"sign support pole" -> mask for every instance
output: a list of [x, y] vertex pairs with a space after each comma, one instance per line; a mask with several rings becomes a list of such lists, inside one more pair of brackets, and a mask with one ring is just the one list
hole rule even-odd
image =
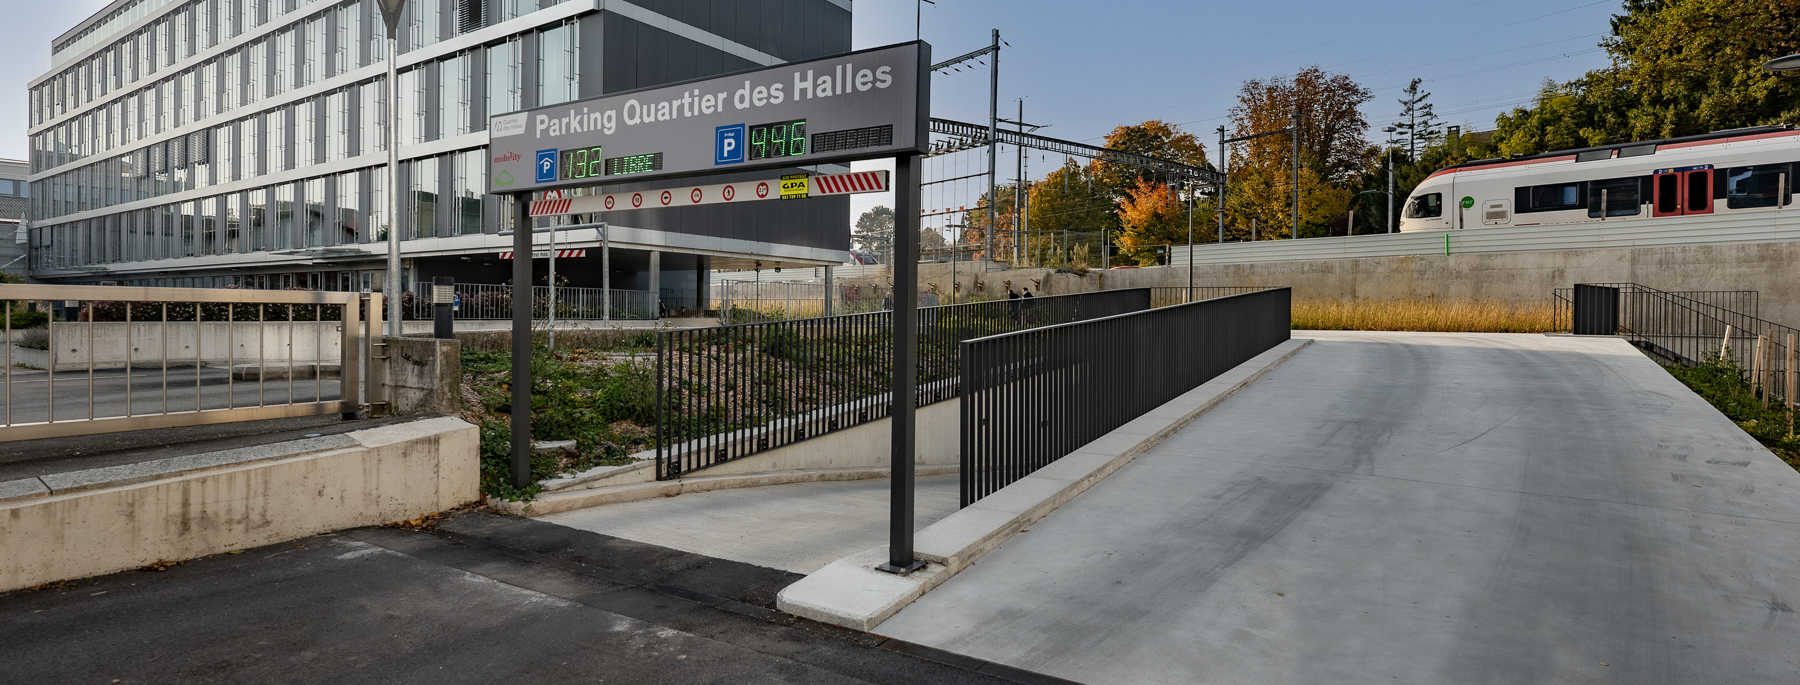
[[896, 159], [894, 251], [894, 308], [892, 312], [893, 373], [891, 395], [891, 474], [889, 562], [878, 569], [892, 573], [907, 574], [924, 565], [914, 558], [914, 515], [917, 364], [917, 295], [921, 190], [920, 156], [906, 153]]
[[531, 485], [531, 434], [530, 430], [532, 373], [531, 366], [532, 337], [531, 333], [532, 313], [532, 220], [530, 216], [530, 193], [514, 194], [513, 236], [514, 242], [512, 309], [511, 440], [511, 468], [514, 487], [523, 489]]

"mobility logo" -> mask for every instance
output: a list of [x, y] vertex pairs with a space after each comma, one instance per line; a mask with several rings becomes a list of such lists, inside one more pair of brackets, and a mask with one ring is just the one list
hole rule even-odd
[[741, 123], [736, 125], [720, 126], [716, 130], [715, 165], [739, 163], [745, 161], [744, 145], [746, 133], [746, 125]]
[[540, 183], [556, 182], [557, 178], [557, 149], [548, 149], [536, 151], [535, 176], [535, 182]]
[[519, 161], [521, 158], [519, 154], [515, 152], [507, 151], [492, 158], [493, 163], [497, 164], [502, 163]]

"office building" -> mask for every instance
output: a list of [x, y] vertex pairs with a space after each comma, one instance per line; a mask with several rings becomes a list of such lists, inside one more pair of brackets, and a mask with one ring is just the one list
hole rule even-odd
[[[31, 274], [44, 282], [349, 290], [381, 287], [387, 230], [400, 230], [408, 283], [446, 274], [468, 283], [507, 283], [510, 201], [484, 193], [489, 115], [843, 52], [850, 49], [850, 0], [410, 0], [397, 43], [397, 89], [387, 88], [385, 28], [375, 0], [118, 0], [52, 41], [52, 70], [30, 82], [29, 238]], [[610, 222], [614, 288], [648, 289], [661, 271], [657, 289], [676, 307], [702, 308], [708, 268], [833, 265], [848, 260], [847, 198], [786, 203], [615, 212], [577, 219]], [[598, 232], [571, 229], [558, 242], [587, 254], [558, 264], [571, 286], [599, 286]], [[389, 142], [399, 145], [400, 215], [388, 216], [386, 159]], [[397, 93], [397, 124], [389, 131], [383, 107]]]

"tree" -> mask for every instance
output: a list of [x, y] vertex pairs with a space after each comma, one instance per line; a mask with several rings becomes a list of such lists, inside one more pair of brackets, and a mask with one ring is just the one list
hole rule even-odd
[[1062, 257], [1075, 249], [1074, 245], [1087, 245], [1090, 253], [1097, 255], [1100, 243], [1109, 232], [1119, 227], [1119, 220], [1115, 213], [1114, 198], [1102, 183], [1098, 183], [1095, 165], [1081, 165], [1072, 160], [1029, 187], [1027, 226], [1033, 237], [1027, 242], [1035, 255], [1056, 257], [1045, 263], [1062, 264]]
[[[1235, 137], [1275, 131], [1292, 126], [1296, 109], [1300, 116], [1300, 149], [1301, 235], [1329, 235], [1332, 226], [1340, 226], [1354, 194], [1350, 189], [1374, 166], [1378, 153], [1364, 138], [1368, 125], [1358, 108], [1372, 98], [1371, 92], [1345, 75], [1328, 73], [1315, 66], [1297, 73], [1291, 80], [1283, 78], [1245, 81], [1230, 115]], [[1293, 159], [1292, 139], [1287, 135], [1271, 135], [1240, 143], [1232, 152], [1230, 200], [1227, 205], [1227, 238], [1249, 238], [1253, 219], [1259, 228], [1258, 238], [1287, 234], [1292, 221]]]
[[[1172, 187], [1140, 178], [1135, 187], [1127, 191], [1127, 196], [1119, 201], [1122, 230], [1117, 242], [1122, 247], [1121, 256], [1136, 260], [1140, 266], [1157, 264], [1161, 256], [1154, 248], [1158, 246], [1186, 243], [1190, 221], [1185, 200]], [[1206, 219], [1197, 214], [1193, 218], [1197, 235], [1203, 235]]]
[[1421, 141], [1436, 140], [1441, 134], [1440, 123], [1429, 100], [1431, 92], [1420, 93], [1422, 79], [1414, 78], [1403, 92], [1403, 98], [1398, 101], [1402, 108], [1396, 127], [1396, 137], [1404, 136], [1408, 160], [1417, 160]]
[[1611, 19], [1611, 35], [1600, 43], [1612, 57], [1612, 64], [1565, 83], [1547, 82], [1533, 103], [1496, 117], [1496, 144], [1501, 155], [1530, 154], [1559, 149], [1673, 137], [1800, 119], [1800, 83], [1790, 75], [1767, 72], [1759, 66], [1770, 59], [1800, 51], [1800, 0], [1625, 0], [1624, 13]]
[[[1013, 241], [1015, 185], [998, 185], [994, 191], [1000, 200], [995, 207], [995, 227], [993, 231], [993, 243], [994, 255], [990, 256], [983, 253], [975, 253], [975, 259], [1011, 260]], [[986, 235], [989, 231], [987, 210], [989, 199], [984, 193], [975, 206], [964, 210], [961, 223], [969, 228], [965, 229], [964, 240], [970, 245], [986, 245]]]
[[859, 250], [875, 255], [885, 264], [891, 264], [892, 241], [895, 218], [892, 209], [879, 205], [860, 215], [855, 224], [852, 239]]
[[[1196, 136], [1162, 120], [1150, 120], [1136, 125], [1118, 126], [1106, 136], [1104, 148], [1159, 158], [1201, 168], [1211, 168], [1207, 161], [1204, 147]], [[1169, 179], [1148, 169], [1100, 160], [1097, 166], [1095, 180], [1108, 191], [1111, 197], [1122, 198], [1142, 180], [1167, 183]]]

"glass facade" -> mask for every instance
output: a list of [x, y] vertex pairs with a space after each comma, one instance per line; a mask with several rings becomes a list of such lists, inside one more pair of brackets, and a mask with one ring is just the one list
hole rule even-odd
[[[235, 268], [267, 263], [267, 259], [148, 264], [165, 260], [327, 247], [385, 240], [388, 227], [398, 227], [404, 240], [496, 233], [508, 219], [502, 199], [485, 194], [487, 116], [529, 107], [565, 102], [622, 88], [602, 88], [599, 54], [582, 55], [584, 35], [598, 52], [603, 22], [628, 19], [555, 0], [411, 0], [398, 37], [398, 83], [386, 84], [387, 33], [375, 0], [135, 0], [118, 3], [51, 45], [53, 69], [28, 85], [29, 182], [0, 187], [0, 194], [27, 198], [32, 272], [53, 281], [94, 282], [116, 268], [120, 274], [192, 270], [193, 281], [279, 284], [285, 280], [229, 275]], [[719, 36], [751, 49], [795, 59], [848, 50], [848, 13], [829, 0], [796, 0], [793, 17], [842, 12], [841, 34], [794, 54], [757, 34]], [[667, 33], [664, 53], [627, 52], [624, 59], [687, 64], [695, 60], [676, 51], [714, 50], [712, 74], [756, 65]], [[388, 189], [386, 153], [391, 142], [401, 146], [400, 188]], [[704, 28], [707, 19], [671, 5], [669, 19]], [[122, 282], [163, 283], [182, 279], [124, 276]], [[388, 192], [399, 192], [399, 216], [388, 216]], [[396, 127], [389, 131], [386, 111], [391, 96], [397, 106]], [[668, 73], [668, 82], [707, 75]], [[623, 88], [644, 86], [634, 74]]]

